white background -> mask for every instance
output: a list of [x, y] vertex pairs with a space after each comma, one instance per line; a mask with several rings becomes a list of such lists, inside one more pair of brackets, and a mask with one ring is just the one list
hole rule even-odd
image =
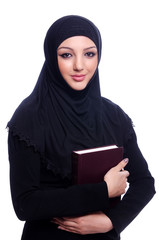
[[[16, 217], [12, 207], [9, 183], [9, 169], [7, 149], [7, 132], [5, 128], [7, 122], [20, 102], [32, 91], [37, 79], [44, 61], [43, 48], [43, 43], [46, 32], [50, 25], [58, 18], [68, 14], [76, 14], [84, 16], [93, 21], [98, 27], [102, 35], [103, 43], [103, 48], [102, 59], [100, 65], [100, 74], [102, 95], [119, 104], [128, 114], [133, 120], [137, 134], [140, 147], [149, 165], [151, 171], [156, 180], [156, 189], [159, 188], [158, 164], [159, 158], [158, 154], [159, 120], [159, 112], [158, 108], [159, 100], [159, 31], [159, 1], [151, 0], [107, 0], [99, 1], [89, 0], [62, 0], [56, 1], [52, 0], [8, 0], [0, 2], [0, 93], [0, 150], [1, 154], [0, 163], [0, 239], [7, 239], [20, 240], [22, 229], [24, 223], [19, 221]], [[135, 220], [126, 229], [122, 234], [122, 240], [127, 240], [142, 239], [146, 240], [155, 239], [158, 234], [158, 224], [156, 220], [159, 214], [158, 199], [158, 194], [154, 198]]]

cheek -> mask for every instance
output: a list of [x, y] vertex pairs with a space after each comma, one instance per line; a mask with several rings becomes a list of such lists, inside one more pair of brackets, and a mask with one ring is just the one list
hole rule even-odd
[[61, 74], [64, 75], [69, 73], [70, 69], [70, 65], [71, 65], [69, 61], [64, 60], [60, 58], [58, 58], [58, 66]]
[[93, 59], [95, 60], [92, 60], [92, 62], [89, 62], [88, 67], [90, 74], [92, 74], [93, 75], [97, 68], [98, 64], [98, 60], [97, 59]]

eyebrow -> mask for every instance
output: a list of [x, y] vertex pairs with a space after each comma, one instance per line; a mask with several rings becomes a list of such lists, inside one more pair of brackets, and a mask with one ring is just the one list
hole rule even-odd
[[[69, 47], [61, 47], [56, 50], [64, 49], [68, 49], [73, 51], [73, 49]], [[96, 49], [96, 46], [90, 46], [92, 47], [84, 48], [84, 50], [88, 50], [94, 48]]]

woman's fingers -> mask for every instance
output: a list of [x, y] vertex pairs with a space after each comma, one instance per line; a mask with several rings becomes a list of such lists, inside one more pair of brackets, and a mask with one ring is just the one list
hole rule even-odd
[[124, 167], [128, 164], [128, 160], [127, 158], [123, 160], [119, 163], [119, 164], [109, 170], [104, 177], [104, 181], [107, 183], [108, 189], [108, 193], [110, 198], [116, 197], [121, 195], [125, 193], [125, 191], [127, 184], [127, 179], [129, 175], [130, 175], [128, 171], [124, 170]]
[[78, 225], [74, 218], [53, 218], [51, 222], [56, 224], [58, 225], [58, 229], [74, 233], [79, 233]]
[[119, 164], [114, 167], [114, 169], [116, 169], [118, 171], [124, 170], [124, 169], [128, 163], [129, 159], [127, 158], [126, 158], [122, 160]]
[[70, 218], [53, 218], [51, 222], [55, 223], [55, 224], [65, 227], [69, 227], [67, 226], [72, 227], [78, 226], [77, 225], [77, 224], [72, 218], [68, 219]]

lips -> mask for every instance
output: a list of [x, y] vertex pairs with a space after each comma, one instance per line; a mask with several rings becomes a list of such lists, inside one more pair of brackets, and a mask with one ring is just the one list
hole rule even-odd
[[72, 79], [78, 82], [80, 82], [84, 80], [85, 79], [85, 75], [81, 74], [82, 75], [71, 75]]

